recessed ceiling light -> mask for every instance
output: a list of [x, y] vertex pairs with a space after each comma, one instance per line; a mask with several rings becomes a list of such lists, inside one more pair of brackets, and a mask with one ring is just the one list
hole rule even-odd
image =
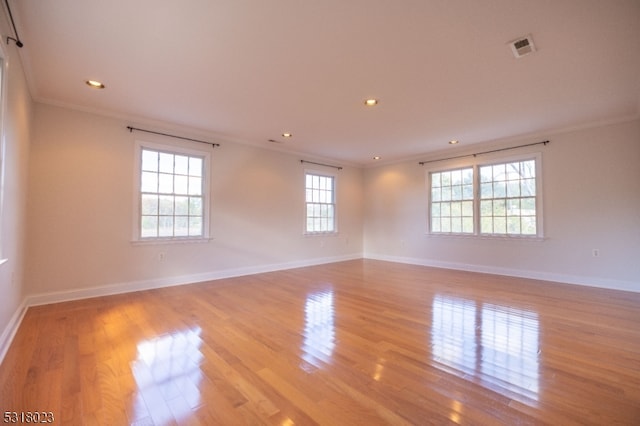
[[378, 100], [373, 98], [372, 98], [364, 100], [364, 104], [367, 106], [374, 106], [378, 104]]
[[87, 80], [85, 83], [89, 86], [93, 88], [100, 89], [104, 89], [105, 87], [106, 86], [102, 83], [98, 81], [94, 80]]
[[282, 136], [286, 138], [288, 138], [292, 137], [292, 134], [290, 133], [282, 133]]
[[379, 156], [374, 156], [373, 159], [375, 160], [379, 160], [382, 158]]
[[460, 142], [457, 140], [450, 140], [448, 143], [452, 145], [458, 144]]

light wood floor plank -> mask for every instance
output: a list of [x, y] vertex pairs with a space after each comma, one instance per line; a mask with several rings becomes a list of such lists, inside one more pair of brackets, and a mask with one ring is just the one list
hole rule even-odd
[[6, 411], [52, 411], [60, 424], [97, 425], [241, 425], [466, 424], [481, 425], [546, 424], [579, 425], [640, 424], [640, 294], [368, 260], [360, 260], [29, 308], [0, 369], [0, 406]]

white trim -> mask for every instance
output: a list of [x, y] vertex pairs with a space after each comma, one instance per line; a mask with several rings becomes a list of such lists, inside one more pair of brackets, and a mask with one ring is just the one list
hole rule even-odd
[[1, 365], [8, 351], [19, 328], [26, 313], [28, 307], [25, 299], [19, 306], [5, 328], [0, 336], [0, 365]]
[[366, 259], [378, 260], [422, 266], [491, 274], [553, 282], [561, 284], [568, 284], [607, 289], [640, 293], [640, 282], [627, 281], [603, 278], [562, 274], [547, 272], [515, 269], [473, 264], [469, 264], [408, 257], [392, 256], [371, 253], [363, 256]]
[[26, 307], [28, 307], [105, 296], [183, 285], [187, 285], [196, 283], [277, 271], [358, 259], [362, 258], [361, 253], [348, 255], [318, 258], [306, 260], [229, 269], [195, 274], [118, 283], [97, 287], [36, 294], [26, 297]]

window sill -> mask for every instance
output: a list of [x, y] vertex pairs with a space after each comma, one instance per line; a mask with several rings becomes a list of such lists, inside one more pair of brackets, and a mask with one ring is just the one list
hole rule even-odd
[[177, 244], [198, 244], [207, 243], [214, 238], [208, 237], [203, 238], [164, 238], [148, 239], [144, 239], [132, 240], [131, 244], [135, 246], [138, 245], [154, 245]]
[[307, 232], [303, 233], [304, 238], [305, 237], [325, 237], [338, 236], [340, 232], [334, 231], [330, 231], [332, 232]]
[[524, 242], [542, 242], [547, 240], [547, 238], [543, 236], [522, 236], [516, 235], [512, 236], [504, 235], [490, 235], [468, 234], [447, 234], [425, 233], [425, 236], [431, 238], [460, 239], [483, 240], [505, 241]]

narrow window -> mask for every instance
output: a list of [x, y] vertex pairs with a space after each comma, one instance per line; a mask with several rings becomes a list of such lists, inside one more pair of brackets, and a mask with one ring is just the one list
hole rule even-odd
[[336, 232], [336, 213], [335, 190], [335, 176], [306, 171], [305, 176], [306, 208], [306, 219], [305, 232], [308, 234], [331, 233]]
[[201, 239], [207, 237], [208, 229], [207, 213], [208, 207], [207, 186], [207, 175], [208, 153], [197, 153], [176, 149], [167, 149], [141, 144], [139, 148], [139, 190], [138, 240], [175, 239]]

